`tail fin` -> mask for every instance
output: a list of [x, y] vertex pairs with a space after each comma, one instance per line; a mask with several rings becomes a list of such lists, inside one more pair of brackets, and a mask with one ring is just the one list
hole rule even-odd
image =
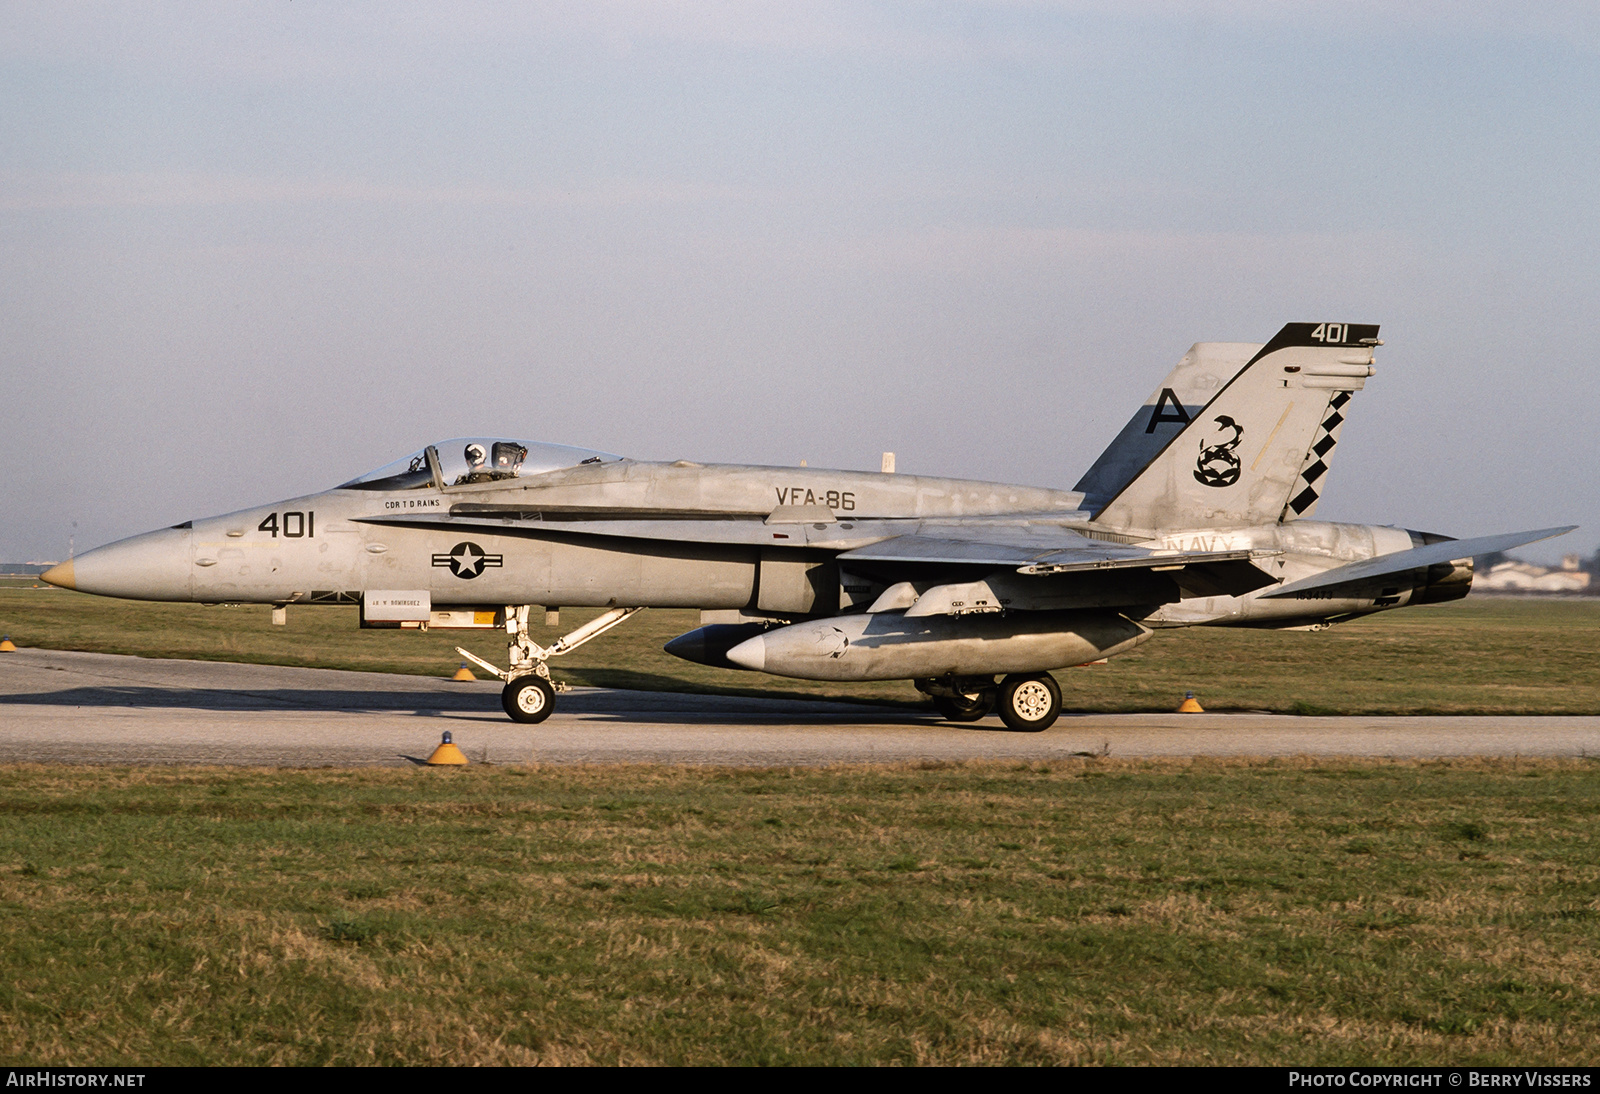
[[1180, 384], [1163, 388], [1139, 413], [1077, 487], [1105, 498], [1105, 484], [1116, 483], [1116, 490], [1096, 513], [1094, 521], [1115, 527], [1146, 530], [1259, 524], [1308, 516], [1314, 511], [1351, 394], [1372, 374], [1372, 349], [1378, 343], [1376, 325], [1291, 323], [1260, 348], [1195, 411], [1184, 397], [1215, 373], [1199, 365], [1231, 363], [1255, 347], [1232, 344], [1197, 344], [1168, 378]]
[[1085, 505], [1092, 510], [1099, 510], [1121, 493], [1204, 408], [1226, 382], [1263, 348], [1260, 343], [1198, 343], [1192, 346], [1072, 489], [1086, 494]]

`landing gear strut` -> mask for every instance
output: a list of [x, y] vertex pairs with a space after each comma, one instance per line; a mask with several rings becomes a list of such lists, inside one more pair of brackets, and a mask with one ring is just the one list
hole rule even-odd
[[643, 609], [639, 608], [613, 608], [557, 640], [548, 647], [542, 647], [532, 641], [528, 629], [530, 605], [510, 605], [505, 608], [505, 625], [508, 637], [508, 670], [502, 670], [464, 649], [458, 647], [457, 652], [506, 683], [502, 693], [502, 705], [511, 720], [527, 724], [541, 723], [554, 711], [556, 693], [568, 690], [568, 686], [552, 680], [546, 663], [548, 658], [569, 652], [621, 623]]

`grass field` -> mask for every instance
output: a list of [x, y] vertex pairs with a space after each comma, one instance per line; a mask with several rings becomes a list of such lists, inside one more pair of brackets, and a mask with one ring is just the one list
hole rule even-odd
[[[786, 770], [650, 767], [289, 770], [0, 767], [0, 1063], [133, 1065], [285, 1063], [893, 1063], [1590, 1064], [1600, 1039], [1600, 773], [1594, 761], [1320, 762], [1316, 761], [1142, 762], [1086, 758], [1047, 765], [970, 764]], [[1473, 599], [1301, 634], [1196, 629], [1165, 634], [1110, 665], [1060, 672], [1071, 707], [1099, 710], [1168, 710], [1191, 688], [1214, 710], [1597, 712], [1600, 603]], [[0, 589], [0, 633], [29, 646], [438, 674], [454, 670], [458, 642], [496, 660], [504, 652], [495, 634], [360, 632], [349, 608], [291, 609], [289, 627], [271, 627], [267, 610], [110, 601], [16, 583]], [[918, 702], [909, 685], [823, 685], [700, 668], [664, 655], [659, 644], [698, 622], [691, 612], [648, 612], [559, 665], [568, 680], [611, 685]]]
[[977, 765], [786, 771], [624, 767], [280, 771], [0, 768], [0, 1060], [7, 1064], [716, 1063], [820, 1064], [901, 1063], [1592, 1064], [1600, 1038], [1600, 772], [1588, 761], [1397, 763], [1138, 763], [1087, 759], [1042, 766]]
[[[1291, 713], [1400, 713], [1600, 714], [1600, 600], [1471, 599], [1377, 615], [1314, 633], [1195, 628], [1160, 633], [1143, 646], [1104, 665], [1059, 671], [1067, 709], [1107, 712], [1169, 711], [1192, 689], [1211, 710], [1247, 709]], [[23, 646], [449, 676], [461, 661], [453, 649], [459, 644], [495, 663], [504, 663], [504, 635], [490, 631], [403, 632], [359, 629], [354, 607], [290, 607], [287, 627], [274, 627], [266, 606], [221, 607], [119, 601], [13, 582], [0, 585], [0, 632]], [[551, 665], [559, 679], [601, 686], [777, 696], [821, 696], [895, 703], [924, 703], [909, 682], [851, 684], [819, 683], [696, 666], [663, 653], [663, 642], [698, 625], [697, 612], [650, 610]], [[536, 628], [536, 640], [547, 643], [594, 613], [568, 611], [560, 629]]]

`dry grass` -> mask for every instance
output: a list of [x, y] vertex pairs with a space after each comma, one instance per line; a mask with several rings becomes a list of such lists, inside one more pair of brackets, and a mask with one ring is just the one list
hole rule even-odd
[[1585, 1063], [1600, 1032], [1600, 774], [1589, 761], [1322, 762], [1138, 762], [1087, 759], [1046, 765], [972, 764], [764, 771], [645, 767], [318, 771], [0, 768], [1, 1055], [8, 1064], [357, 1063]]

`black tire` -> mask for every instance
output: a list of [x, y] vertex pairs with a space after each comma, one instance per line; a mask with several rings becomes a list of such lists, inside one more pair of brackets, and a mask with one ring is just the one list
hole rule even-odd
[[1013, 730], [1027, 732], [1038, 732], [1049, 728], [1057, 719], [1061, 710], [1061, 696], [1058, 683], [1047, 673], [1008, 676], [1002, 681], [999, 698], [999, 711], [1002, 721]]
[[993, 712], [997, 702], [997, 695], [995, 689], [991, 687], [971, 695], [941, 696], [933, 696], [932, 701], [938, 713], [947, 720], [954, 722], [970, 722], [979, 720]]
[[535, 724], [543, 721], [553, 712], [555, 704], [555, 693], [549, 682], [536, 674], [517, 678], [505, 686], [502, 693], [502, 702], [504, 710], [513, 721], [526, 724]]

